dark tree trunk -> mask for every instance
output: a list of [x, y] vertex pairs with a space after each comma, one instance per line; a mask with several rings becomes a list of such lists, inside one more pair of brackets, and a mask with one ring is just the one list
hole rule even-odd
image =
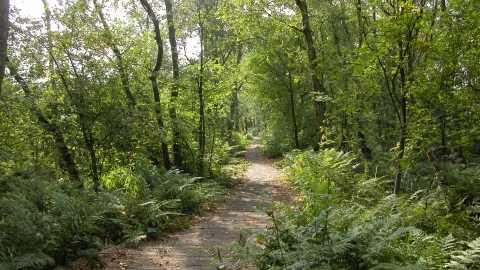
[[[154, 96], [155, 106], [155, 111], [157, 119], [157, 123], [160, 128], [164, 128], [164, 124], [162, 114], [162, 110], [159, 89], [157, 79], [162, 64], [163, 56], [163, 42], [161, 38], [159, 22], [149, 3], [145, 0], [139, 0], [146, 11], [149, 17], [153, 22], [154, 25], [155, 39], [157, 46], [157, 57], [154, 69], [149, 77], [152, 83], [152, 88]], [[161, 143], [162, 151], [163, 164], [166, 170], [171, 170], [171, 165], [168, 149], [168, 145], [164, 142]]]
[[358, 31], [358, 48], [361, 48], [363, 43], [364, 27], [362, 15], [362, 0], [357, 0], [356, 6]]
[[[80, 112], [78, 113], [79, 115], [81, 129], [84, 139], [85, 144], [90, 156], [90, 168], [94, 186], [94, 189], [97, 193], [99, 190], [100, 183], [100, 179], [97, 160], [95, 146], [95, 141], [92, 128], [88, 118], [83, 112], [83, 108], [77, 108]], [[81, 98], [79, 104], [83, 104], [83, 100]], [[81, 105], [77, 107], [81, 107]]]
[[178, 85], [180, 77], [179, 70], [179, 64], [178, 53], [174, 23], [172, 0], [165, 0], [166, 9], [167, 15], [168, 29], [168, 33], [171, 51], [172, 59], [172, 63], [174, 84], [172, 89], [171, 96], [171, 100], [170, 117], [172, 121], [173, 145], [173, 153], [174, 165], [181, 169], [183, 160], [182, 154], [181, 139], [181, 133], [179, 127], [177, 118], [176, 105], [176, 101], [178, 97]]
[[[400, 127], [400, 135], [399, 150], [397, 172], [395, 182], [394, 194], [398, 194], [400, 192], [400, 188], [403, 171], [401, 164], [401, 160], [403, 159], [405, 150], [407, 134], [407, 106], [408, 100], [413, 104], [414, 100], [412, 95], [409, 92], [409, 85], [413, 85], [414, 81], [414, 68], [415, 54], [412, 49], [412, 45], [418, 34], [418, 29], [414, 29], [415, 21], [413, 24], [408, 26], [404, 36], [405, 40], [398, 41], [399, 53], [399, 61], [401, 65], [399, 69], [400, 75]], [[405, 12], [402, 7], [399, 12], [403, 13]]]
[[0, 0], [0, 97], [2, 92], [2, 84], [4, 76], [5, 69], [7, 56], [7, 46], [9, 27], [9, 0]]
[[291, 114], [294, 131], [294, 135], [295, 147], [297, 149], [299, 149], [298, 128], [296, 117], [295, 104], [295, 102], [293, 90], [293, 79], [291, 73], [291, 72], [288, 73], [289, 79], [289, 88], [290, 100]]
[[205, 120], [204, 97], [203, 93], [204, 79], [204, 60], [205, 62], [204, 55], [205, 50], [204, 37], [204, 32], [205, 30], [203, 24], [200, 20], [201, 20], [200, 15], [200, 9], [199, 13], [200, 39], [200, 68], [198, 78], [197, 80], [198, 84], [199, 111], [198, 136], [199, 153], [198, 156], [198, 176], [204, 176], [205, 145], [206, 136], [205, 133]]
[[314, 42], [310, 25], [307, 5], [305, 0], [295, 0], [296, 4], [299, 9], [301, 13], [302, 18], [303, 32], [307, 46], [309, 63], [310, 70], [313, 89], [314, 99], [314, 105], [316, 117], [317, 139], [318, 144], [315, 145], [315, 150], [319, 150], [319, 145], [324, 140], [325, 130], [324, 121], [325, 123], [325, 109], [326, 105], [324, 101], [318, 100], [318, 96], [323, 96], [326, 92], [325, 86], [321, 82], [317, 70], [318, 64], [318, 60], [316, 54], [314, 46]]

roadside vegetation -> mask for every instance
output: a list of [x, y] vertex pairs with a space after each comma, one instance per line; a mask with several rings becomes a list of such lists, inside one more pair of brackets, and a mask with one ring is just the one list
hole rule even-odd
[[377, 160], [366, 161], [352, 153], [328, 149], [321, 152], [297, 151], [286, 154], [280, 163], [283, 168], [288, 182], [293, 188], [296, 198], [295, 203], [287, 202], [276, 210], [263, 209], [270, 218], [270, 229], [266, 232], [251, 232], [249, 240], [232, 243], [227, 249], [240, 255], [230, 258], [231, 264], [253, 265], [260, 269], [478, 269], [480, 265], [480, 191], [476, 187], [480, 178], [480, 168], [475, 164], [457, 164], [449, 162], [430, 162], [425, 155], [418, 153], [411, 157], [415, 167], [410, 168], [404, 181], [406, 191], [399, 195], [392, 194], [394, 184], [392, 172], [394, 163], [386, 155]]

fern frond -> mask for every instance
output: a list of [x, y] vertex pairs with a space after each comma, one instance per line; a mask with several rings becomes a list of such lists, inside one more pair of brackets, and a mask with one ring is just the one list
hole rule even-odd
[[452, 252], [450, 261], [447, 266], [456, 268], [461, 269], [480, 269], [480, 237], [464, 244], [468, 247], [466, 250], [456, 250]]
[[429, 269], [427, 266], [419, 264], [414, 264], [402, 265], [391, 263], [382, 263], [372, 268], [369, 269], [374, 270], [393, 270], [391, 269], [400, 270], [420, 270], [424, 269], [428, 270]]
[[55, 263], [54, 259], [42, 253], [37, 253], [39, 254], [24, 254], [20, 256], [14, 258], [13, 261], [15, 268], [13, 269], [25, 269], [27, 268], [42, 269], [48, 266], [52, 266], [56, 264]]
[[408, 227], [401, 227], [399, 228], [389, 235], [388, 236], [386, 239], [388, 241], [392, 241], [398, 239], [398, 238], [403, 236], [408, 233], [414, 231], [416, 228], [410, 226]]

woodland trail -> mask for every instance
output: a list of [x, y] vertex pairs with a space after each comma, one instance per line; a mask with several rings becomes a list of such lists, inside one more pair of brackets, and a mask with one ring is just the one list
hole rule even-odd
[[134, 247], [125, 248], [125, 247], [108, 250], [101, 254], [101, 258], [106, 262], [108, 270], [129, 269], [145, 270], [190, 269], [194, 270], [207, 269], [214, 269], [222, 263], [214, 260], [217, 253], [216, 246], [223, 246], [239, 239], [242, 227], [257, 230], [267, 229], [268, 223], [268, 216], [254, 210], [255, 206], [272, 207], [272, 203], [279, 200], [287, 195], [288, 189], [280, 184], [280, 171], [272, 166], [273, 160], [260, 157], [256, 139], [246, 150], [245, 159], [252, 163], [248, 168], [244, 180], [244, 184], [236, 188], [232, 195], [226, 196], [225, 202], [218, 206], [218, 211], [198, 222], [190, 229], [173, 234], [165, 240], [140, 243]]

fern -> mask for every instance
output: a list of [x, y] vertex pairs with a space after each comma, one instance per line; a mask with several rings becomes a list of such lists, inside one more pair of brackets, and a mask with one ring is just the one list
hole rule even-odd
[[398, 270], [416, 270], [429, 269], [427, 266], [419, 264], [412, 264], [402, 265], [391, 263], [382, 263], [372, 268], [369, 269], [374, 270], [389, 270], [393, 269]]
[[34, 254], [25, 254], [12, 258], [9, 260], [5, 260], [2, 262], [0, 262], [0, 269], [8, 270], [29, 269], [43, 269], [49, 266], [54, 266], [55, 264], [54, 259], [42, 253], [38, 253]]
[[87, 202], [85, 197], [80, 194], [73, 197], [67, 195], [59, 192], [51, 192], [52, 204], [51, 212], [52, 232], [53, 237], [47, 248], [60, 264], [64, 264], [70, 259], [75, 258], [80, 251], [90, 248], [94, 248], [98, 250], [104, 245], [98, 236], [103, 230], [100, 225], [103, 218], [102, 213], [102, 209], [95, 204]]
[[47, 225], [42, 218], [42, 213], [38, 211], [35, 205], [22, 196], [9, 195], [0, 199], [0, 231], [2, 236], [0, 239], [0, 247], [11, 247], [15, 251], [13, 255], [17, 256], [30, 253], [36, 253], [42, 250], [43, 243], [48, 240], [48, 229]]
[[459, 250], [453, 251], [451, 255], [450, 262], [445, 265], [455, 269], [479, 269], [480, 265], [480, 237], [469, 242], [465, 242], [466, 248], [465, 250]]

